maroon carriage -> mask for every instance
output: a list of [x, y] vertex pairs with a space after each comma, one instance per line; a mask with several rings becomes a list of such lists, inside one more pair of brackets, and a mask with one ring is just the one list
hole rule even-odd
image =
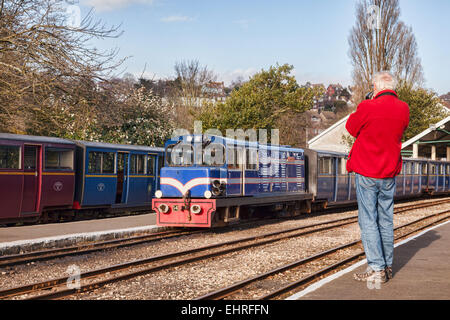
[[71, 141], [58, 138], [30, 136], [0, 133], [0, 224], [14, 223], [20, 221], [36, 221], [50, 210], [53, 212], [71, 210], [73, 203], [75, 177], [74, 164], [76, 144]]

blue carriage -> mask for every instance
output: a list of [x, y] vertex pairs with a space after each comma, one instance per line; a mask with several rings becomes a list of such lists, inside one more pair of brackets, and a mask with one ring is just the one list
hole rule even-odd
[[93, 142], [76, 141], [77, 149], [77, 155], [76, 186], [74, 204], [74, 209], [103, 209], [107, 211], [118, 209], [129, 208], [133, 210], [146, 210], [150, 209], [152, 199], [156, 190], [159, 186], [159, 171], [163, 163], [163, 148]]

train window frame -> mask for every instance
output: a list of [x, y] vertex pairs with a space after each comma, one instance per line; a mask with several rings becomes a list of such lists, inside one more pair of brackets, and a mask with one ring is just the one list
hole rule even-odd
[[[243, 146], [229, 145], [227, 147], [227, 169], [232, 170], [242, 170], [244, 167], [243, 159], [245, 155], [245, 153], [243, 157], [242, 152], [245, 152], [245, 148]], [[230, 161], [230, 155], [233, 154], [233, 159], [234, 160]]]
[[414, 173], [415, 175], [419, 175], [419, 171], [420, 167], [418, 162], [415, 162], [414, 165]]
[[406, 162], [405, 165], [406, 169], [405, 167], [406, 171], [405, 169], [406, 172], [406, 175], [411, 175], [412, 171], [411, 164], [411, 162]]
[[[145, 171], [147, 175], [153, 176], [157, 175], [155, 173], [156, 168], [157, 158], [158, 156], [155, 154], [150, 154], [146, 155], [146, 169]], [[149, 162], [151, 162], [151, 164], [149, 167]], [[151, 171], [149, 170], [150, 168], [151, 170]]]
[[430, 170], [431, 168], [430, 173], [432, 175], [436, 175], [436, 165], [434, 164], [430, 164]]
[[428, 164], [426, 163], [422, 163], [421, 168], [422, 169], [421, 174], [424, 175], [428, 174]]
[[[318, 165], [319, 171], [319, 175], [333, 175], [333, 167], [335, 159], [334, 157], [326, 156], [324, 157], [319, 157], [319, 167]], [[327, 166], [328, 169], [326, 173], [323, 169], [325, 169], [325, 162], [327, 162], [329, 161], [328, 165]]]
[[450, 175], [450, 165], [446, 164], [448, 165], [444, 165], [446, 166], [446, 175]]
[[[176, 143], [175, 144], [171, 144], [166, 147], [165, 152], [166, 164], [170, 167], [185, 167], [194, 166], [195, 164], [194, 153], [194, 149], [192, 145], [193, 144], [189, 144], [183, 143], [184, 144]], [[173, 164], [172, 161], [172, 156], [173, 148], [178, 146], [189, 146], [191, 150], [191, 163], [184, 163], [184, 157], [181, 158], [181, 164]]]
[[[259, 169], [259, 162], [258, 149], [256, 148], [245, 148], [245, 170], [252, 171], [258, 171]], [[254, 152], [254, 154], [256, 158], [255, 160], [256, 162], [252, 164], [250, 162], [250, 151]]]
[[[204, 148], [202, 149], [201, 156], [202, 157], [201, 166], [210, 167], [223, 167], [227, 162], [227, 152], [224, 145], [221, 143], [211, 143]], [[208, 150], [212, 150], [210, 149], [214, 146], [219, 146], [222, 151], [222, 157], [221, 162], [223, 163], [211, 163], [205, 162], [205, 152]], [[216, 150], [214, 150], [215, 155], [216, 154]], [[212, 152], [211, 153], [211, 157], [213, 157]]]
[[[87, 158], [88, 164], [88, 170], [87, 170], [89, 174], [116, 174], [117, 172], [117, 152], [105, 151], [90, 150]], [[104, 168], [104, 154], [112, 154], [113, 156], [113, 171], [105, 171]], [[99, 165], [100, 170], [97, 170], [97, 164], [96, 162], [95, 170], [92, 170], [91, 165], [91, 159], [92, 161], [91, 155], [94, 156], [99, 156], [100, 162], [100, 167]]]
[[[44, 170], [55, 171], [74, 171], [74, 149], [70, 148], [50, 147], [45, 147], [44, 154]], [[49, 166], [49, 152], [58, 153], [58, 162], [57, 166]], [[64, 158], [60, 157], [64, 154]]]
[[439, 173], [440, 175], [444, 175], [445, 174], [444, 171], [445, 173], [444, 169], [444, 165], [443, 164], [439, 164]]
[[[14, 166], [8, 165], [10, 160], [8, 156], [8, 158], [6, 158], [6, 164], [7, 166], [3, 167], [1, 167], [3, 161], [1, 159], [0, 162], [0, 170], [22, 170], [22, 147], [18, 145], [11, 145], [5, 144], [7, 145], [0, 145], [0, 150], [3, 146], [3, 148], [11, 148], [16, 149], [17, 152], [18, 150], [18, 154], [13, 156], [15, 157], [17, 156], [16, 162], [17, 160], [16, 166]], [[1, 158], [1, 154], [0, 152], [0, 156]]]
[[338, 159], [339, 175], [347, 175], [348, 173], [346, 168], [347, 160], [346, 158], [340, 157]]
[[130, 167], [129, 169], [130, 175], [145, 175], [146, 169], [146, 163], [145, 154], [132, 153], [131, 155], [130, 153]]

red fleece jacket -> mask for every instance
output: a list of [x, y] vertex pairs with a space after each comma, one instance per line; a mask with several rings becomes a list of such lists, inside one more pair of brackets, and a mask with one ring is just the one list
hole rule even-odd
[[[401, 146], [401, 138], [409, 123], [409, 108], [408, 104], [398, 99], [395, 91], [385, 90], [380, 92], [373, 99], [364, 101], [359, 104], [356, 111], [347, 119], [346, 128], [348, 131], [356, 140], [349, 154], [347, 165], [347, 171], [351, 172], [355, 172], [367, 177], [378, 178], [388, 178], [397, 176], [402, 169]], [[382, 95], [389, 92], [396, 96], [388, 94]]]

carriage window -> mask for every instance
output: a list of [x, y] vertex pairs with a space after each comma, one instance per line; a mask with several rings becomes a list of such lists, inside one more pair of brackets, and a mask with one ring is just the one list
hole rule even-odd
[[144, 155], [132, 154], [131, 157], [130, 162], [131, 160], [130, 167], [130, 174], [144, 174], [145, 170], [145, 160], [144, 162], [145, 157]]
[[154, 175], [155, 161], [156, 156], [148, 155], [147, 158], [147, 174], [150, 175]]
[[446, 174], [449, 175], [450, 173], [450, 165], [446, 165]]
[[20, 169], [21, 147], [19, 146], [0, 146], [0, 169]]
[[432, 175], [436, 174], [436, 168], [434, 164], [431, 164], [430, 167], [430, 172]]
[[92, 150], [89, 154], [88, 173], [115, 173], [115, 153], [111, 152], [92, 152]]
[[332, 172], [332, 158], [319, 158], [319, 173], [322, 174], [331, 174]]
[[203, 156], [203, 161], [202, 165], [209, 166], [221, 166], [225, 164], [225, 149], [223, 145], [221, 144], [210, 144], [204, 148], [202, 156]]
[[439, 171], [440, 173], [438, 174], [443, 175], [444, 173], [444, 165], [439, 165]]
[[415, 163], [414, 166], [414, 172], [417, 176], [419, 173], [419, 163]]
[[54, 170], [73, 170], [73, 157], [74, 151], [70, 149], [49, 148], [45, 148], [45, 169]]
[[249, 148], [251, 149], [246, 149], [246, 169], [249, 170], [257, 170], [258, 168], [258, 160], [257, 149]]
[[422, 165], [422, 175], [427, 174], [427, 165], [428, 164], [424, 163]]
[[344, 158], [339, 158], [339, 174], [341, 175], [345, 175], [347, 174], [346, 165], [347, 160]]
[[114, 173], [115, 171], [115, 153], [109, 152], [104, 152], [103, 154], [102, 173]]
[[160, 173], [161, 169], [164, 165], [164, 159], [162, 155], [159, 155], [158, 160], [158, 176]]
[[166, 150], [166, 158], [169, 166], [188, 166], [193, 165], [194, 161], [194, 155], [193, 148], [191, 144], [177, 144], [175, 145], [169, 145]]
[[407, 162], [406, 165], [406, 174], [410, 175], [411, 173], [411, 163]]

